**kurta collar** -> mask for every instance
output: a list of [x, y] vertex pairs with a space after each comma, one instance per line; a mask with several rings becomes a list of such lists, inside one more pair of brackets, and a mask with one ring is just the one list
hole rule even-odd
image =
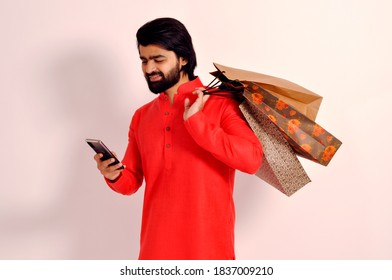
[[[177, 93], [179, 95], [192, 93], [197, 87], [203, 87], [203, 85], [199, 77], [196, 77], [194, 80], [187, 82], [179, 86]], [[160, 94], [161, 99], [162, 98], [166, 97], [166, 94], [164, 92]]]

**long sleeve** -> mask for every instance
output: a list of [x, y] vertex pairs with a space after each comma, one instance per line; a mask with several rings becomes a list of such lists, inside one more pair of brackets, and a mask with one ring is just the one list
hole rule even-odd
[[115, 182], [106, 179], [108, 186], [115, 191], [122, 194], [127, 195], [132, 194], [138, 190], [142, 184], [143, 180], [143, 174], [142, 163], [140, 154], [136, 139], [134, 130], [136, 126], [137, 120], [136, 113], [132, 120], [128, 135], [128, 144], [125, 155], [122, 162], [125, 168], [118, 179], [114, 181]]
[[261, 164], [263, 154], [261, 145], [254, 133], [249, 127], [243, 118], [237, 103], [230, 100], [221, 106], [222, 114], [222, 118], [219, 125], [213, 122], [208, 114], [208, 103], [213, 101], [209, 100], [206, 105], [205, 110], [199, 112], [189, 118], [185, 123], [186, 128], [196, 143], [209, 152], [219, 160], [231, 167], [247, 173], [253, 174], [257, 171]]

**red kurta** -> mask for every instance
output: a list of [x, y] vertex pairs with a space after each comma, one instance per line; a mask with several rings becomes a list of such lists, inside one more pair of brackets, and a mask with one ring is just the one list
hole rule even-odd
[[183, 117], [185, 96], [191, 99], [191, 104], [198, 96], [191, 94], [197, 86], [201, 88], [202, 84], [198, 78], [190, 82], [181, 85], [172, 105], [166, 95], [162, 93], [154, 100], [136, 111], [130, 126], [128, 146], [123, 161], [126, 167], [117, 181], [113, 183], [106, 181], [114, 191], [128, 195], [137, 191], [145, 178], [145, 187], [139, 259], [234, 259], [234, 227], [235, 213], [233, 199], [233, 189], [235, 169], [254, 174], [259, 168], [262, 157], [262, 149], [260, 143], [243, 118], [236, 101], [225, 97], [211, 96], [205, 105], [203, 111], [197, 113], [184, 122]]

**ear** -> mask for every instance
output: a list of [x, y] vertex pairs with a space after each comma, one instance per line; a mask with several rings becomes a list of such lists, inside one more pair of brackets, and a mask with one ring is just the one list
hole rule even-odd
[[182, 57], [180, 57], [179, 60], [181, 68], [185, 66], [186, 64], [187, 66], [188, 60]]

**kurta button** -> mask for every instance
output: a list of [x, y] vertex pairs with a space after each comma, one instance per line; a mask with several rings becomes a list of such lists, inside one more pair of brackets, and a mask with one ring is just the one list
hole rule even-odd
[[166, 143], [166, 148], [170, 148], [171, 146], [172, 145], [168, 143], [167, 145]]
[[170, 131], [171, 129], [170, 125], [169, 127], [168, 125], [166, 128], [166, 131]]
[[169, 116], [169, 112], [167, 110], [164, 114], [167, 116], [168, 114]]

